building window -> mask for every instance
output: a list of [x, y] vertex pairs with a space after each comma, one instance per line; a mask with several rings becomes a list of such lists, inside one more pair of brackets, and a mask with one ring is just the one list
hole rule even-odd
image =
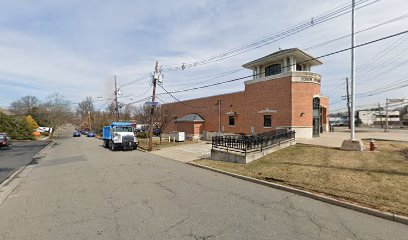
[[229, 125], [231, 126], [235, 126], [235, 116], [229, 116]]
[[300, 64], [296, 64], [296, 71], [302, 71], [302, 66]]
[[271, 115], [264, 115], [264, 127], [272, 127], [272, 120]]
[[281, 64], [274, 64], [272, 65], [271, 65], [265, 68], [265, 76], [269, 76], [277, 74], [280, 74], [281, 72]]

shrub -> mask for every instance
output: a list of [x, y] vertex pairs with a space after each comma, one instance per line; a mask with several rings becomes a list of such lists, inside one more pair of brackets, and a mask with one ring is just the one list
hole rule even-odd
[[139, 138], [148, 138], [149, 134], [148, 132], [138, 132], [140, 133], [136, 133], [136, 137]]

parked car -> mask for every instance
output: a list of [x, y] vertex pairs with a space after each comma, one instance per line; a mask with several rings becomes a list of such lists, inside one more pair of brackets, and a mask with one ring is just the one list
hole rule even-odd
[[153, 129], [153, 135], [155, 136], [159, 136], [161, 132], [161, 129], [157, 128]]
[[76, 132], [73, 133], [73, 137], [80, 137], [81, 135], [81, 133], [76, 131]]
[[89, 132], [87, 133], [87, 137], [95, 137], [95, 133]]
[[9, 137], [7, 133], [0, 133], [0, 148], [3, 147], [10, 147], [12, 142], [10, 137]]

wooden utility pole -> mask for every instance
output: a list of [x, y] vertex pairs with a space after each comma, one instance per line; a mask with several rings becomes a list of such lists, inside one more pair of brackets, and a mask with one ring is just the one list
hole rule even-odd
[[89, 126], [90, 132], [92, 132], [91, 116], [91, 114], [89, 110], [88, 112], [88, 116]]
[[349, 87], [348, 78], [346, 78], [346, 98], [347, 102], [348, 116], [348, 126], [350, 130], [351, 128], [351, 118], [350, 103], [350, 98]]
[[158, 61], [156, 61], [155, 70], [152, 80], [153, 80], [153, 87], [152, 102], [152, 106], [150, 116], [150, 121], [149, 138], [149, 142], [148, 151], [152, 151], [153, 132], [154, 117], [154, 113], [155, 105], [154, 106], [155, 100], [156, 84], [159, 77], [158, 68]]
[[116, 117], [116, 121], [119, 121], [119, 116], [120, 118], [119, 112], [118, 97], [118, 91], [117, 86], [116, 75], [114, 76], [114, 80], [115, 92], [114, 90], [115, 98], [115, 105]]

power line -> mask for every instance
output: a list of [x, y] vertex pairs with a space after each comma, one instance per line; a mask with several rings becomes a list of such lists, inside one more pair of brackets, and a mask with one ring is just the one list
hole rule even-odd
[[[372, 26], [361, 30], [354, 33], [357, 34], [371, 30], [390, 23], [404, 19], [408, 17], [408, 14], [405, 14], [400, 16], [386, 21]], [[348, 34], [343, 36], [329, 40], [312, 46], [308, 47], [304, 49], [305, 51], [320, 47], [337, 41], [347, 38], [351, 36], [351, 34]]]
[[[355, 33], [355, 34], [363, 32], [391, 23], [408, 17], [408, 13], [381, 23], [370, 27], [359, 31]], [[314, 48], [325, 45], [332, 42], [348, 37], [350, 34], [331, 40], [315, 45], [305, 49], [305, 50]], [[147, 77], [143, 77], [120, 85], [121, 87], [133, 84], [146, 78]], [[271, 37], [276, 35], [280, 33], [281, 35], [284, 31], [285, 30], [281, 30], [281, 31], [274, 35], [262, 38], [261, 39], [271, 38]], [[211, 77], [209, 76], [205, 76], [201, 77], [195, 78], [189, 80], [194, 80]], [[358, 9], [372, 4], [381, 0], [377, 0], [377, 1], [359, 7]], [[357, 2], [356, 4], [361, 4], [372, 0], [364, 0], [366, 1]], [[244, 46], [255, 43], [258, 41], [254, 41], [243, 45], [241, 46]], [[300, 23], [292, 27], [307, 23], [311, 23], [308, 21]], [[332, 10], [330, 11], [339, 10], [345, 10], [340, 7], [339, 7]], [[180, 66], [180, 64], [174, 64], [172, 65], [168, 65], [171, 66]], [[220, 75], [223, 75], [224, 73], [220, 73], [214, 76]], [[235, 71], [240, 71], [244, 69], [242, 69], [238, 69]], [[199, 83], [193, 84], [196, 85], [204, 82], [198, 82]], [[325, 14], [322, 14], [318, 16], [325, 16]], [[314, 24], [315, 25], [316, 25], [315, 21], [313, 18]], [[343, 4], [345, 5], [341, 5], [341, 6], [345, 6], [348, 4]], [[205, 82], [207, 82], [211, 79], [209, 79]], [[229, 73], [227, 72], [225, 73], [225, 74]], [[283, 38], [278, 39], [279, 40]], [[237, 49], [239, 48], [234, 48]], [[216, 78], [215, 76], [214, 79]]]
[[178, 102], [182, 104], [191, 108], [196, 108], [205, 109], [209, 107], [200, 107], [192, 106], [188, 104], [184, 103], [186, 102], [181, 101], [177, 98], [171, 93], [165, 89], [162, 85], [159, 84], [160, 87], [169, 95]]
[[[214, 56], [206, 59], [189, 63], [183, 63], [176, 67], [170, 67], [163, 69], [167, 71], [182, 70], [188, 68], [215, 62], [219, 61], [253, 50], [272, 43], [297, 33], [314, 26], [330, 20], [344, 15], [350, 12], [351, 4], [347, 4], [346, 6], [338, 9], [333, 10], [323, 15], [297, 25], [289, 29], [281, 31], [276, 34], [266, 38], [247, 44], [242, 45], [242, 46]], [[356, 9], [362, 8], [377, 2], [381, 0], [375, 0], [371, 3], [370, 0], [362, 0], [356, 2], [356, 5], [363, 5]]]
[[[169, 92], [171, 93], [176, 93], [190, 91], [205, 88], [219, 85], [223, 84], [237, 81], [264, 74], [264, 72], [256, 74], [254, 74], [229, 80], [211, 84], [198, 87], [191, 88], [180, 90], [174, 91]], [[408, 29], [404, 31], [393, 34], [380, 38], [360, 44], [354, 46], [354, 48], [358, 48], [388, 39], [408, 33]], [[346, 48], [329, 53], [303, 61], [297, 63], [297, 64], [301, 64], [316, 60], [344, 52], [352, 49], [352, 47], [347, 47], [349, 48]], [[286, 66], [281, 67], [284, 68], [294, 66], [294, 64], [290, 64]]]

